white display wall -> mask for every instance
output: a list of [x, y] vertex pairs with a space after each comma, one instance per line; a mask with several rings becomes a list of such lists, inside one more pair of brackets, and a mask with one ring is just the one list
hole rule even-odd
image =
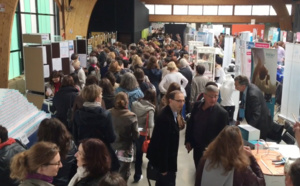
[[300, 45], [298, 44], [294, 44], [288, 43], [286, 44], [285, 61], [285, 67], [284, 72], [283, 87], [282, 98], [281, 111], [280, 116], [291, 121], [294, 121], [293, 113], [297, 118], [298, 119], [299, 118], [300, 98]]
[[232, 56], [233, 51], [232, 53], [233, 41], [233, 37], [231, 36], [225, 36], [225, 46], [224, 51], [223, 64], [222, 66], [223, 68], [228, 67], [228, 66], [231, 62]]

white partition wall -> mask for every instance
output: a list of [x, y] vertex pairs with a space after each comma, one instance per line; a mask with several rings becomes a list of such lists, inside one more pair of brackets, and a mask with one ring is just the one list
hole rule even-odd
[[233, 37], [231, 36], [225, 36], [225, 44], [224, 51], [223, 64], [222, 66], [223, 68], [228, 67], [228, 66], [231, 62], [232, 56], [233, 51], [232, 53], [233, 41]]
[[282, 103], [281, 108], [281, 112], [280, 116], [291, 121], [294, 121], [293, 114], [298, 118], [299, 116], [300, 94], [300, 45], [298, 44], [294, 44], [288, 43], [286, 44], [285, 63], [284, 78], [283, 82]]

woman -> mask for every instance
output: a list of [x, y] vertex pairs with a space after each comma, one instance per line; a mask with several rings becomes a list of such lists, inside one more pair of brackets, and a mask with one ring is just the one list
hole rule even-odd
[[17, 179], [21, 181], [20, 186], [37, 186], [35, 185], [44, 186], [53, 186], [52, 181], [57, 174], [59, 170], [62, 166], [60, 159], [59, 149], [57, 145], [53, 143], [47, 142], [38, 142], [29, 149], [18, 154], [13, 157], [10, 167], [11, 171], [10, 178]]
[[114, 109], [113, 107], [110, 111], [112, 117], [112, 121], [117, 138], [115, 142], [112, 145], [115, 150], [120, 163], [120, 167], [119, 172], [123, 178], [127, 181], [130, 175], [130, 165], [133, 160], [133, 142], [137, 139], [139, 135], [138, 130], [137, 118], [135, 114], [128, 110], [128, 98], [127, 94], [123, 92], [120, 92], [116, 95]]
[[74, 81], [74, 85], [76, 89], [80, 92], [81, 90], [81, 88], [78, 76], [76, 73], [72, 73], [71, 72], [70, 77], [71, 75]]
[[227, 185], [237, 186], [241, 185], [246, 186], [265, 186], [264, 176], [260, 168], [251, 152], [251, 148], [243, 146], [243, 141], [240, 130], [237, 126], [226, 126], [220, 133], [209, 145], [204, 153], [203, 157], [201, 159], [197, 169], [196, 181], [195, 186], [204, 186], [208, 185], [212, 186]]
[[46, 90], [45, 95], [48, 97], [46, 98], [51, 97], [52, 97], [57, 93], [61, 86], [61, 81], [63, 77], [63, 76], [62, 72], [54, 70], [51, 74], [50, 78], [48, 79], [50, 80], [49, 83], [47, 83], [45, 87]]
[[59, 170], [57, 175], [53, 180], [53, 184], [57, 186], [60, 186], [67, 185], [73, 176], [76, 172], [76, 160], [74, 156], [77, 150], [77, 148], [75, 144], [71, 138], [72, 138], [65, 126], [64, 126], [62, 122], [55, 118], [47, 119], [47, 118], [43, 120], [39, 126], [37, 133], [38, 141], [45, 141], [54, 143], [59, 147], [60, 151], [61, 160], [63, 167]]
[[[162, 94], [164, 94], [168, 91], [167, 90], [171, 83], [175, 82], [181, 85], [181, 90], [183, 93], [185, 97], [186, 95], [186, 93], [185, 88], [188, 83], [188, 81], [182, 74], [178, 72], [178, 69], [174, 61], [168, 63], [167, 68], [170, 72], [164, 77], [163, 78], [159, 85], [159, 89]], [[182, 85], [181, 83], [182, 81]]]
[[140, 90], [139, 85], [135, 77], [132, 73], [125, 73], [121, 79], [120, 85], [115, 91], [116, 94], [120, 92], [124, 92], [128, 94], [129, 103], [128, 106], [129, 111], [131, 108], [132, 103], [137, 100], [143, 97], [144, 97], [144, 95], [142, 91]]
[[80, 84], [80, 88], [82, 89], [85, 85], [86, 77], [85, 73], [83, 69], [80, 65], [80, 61], [78, 59], [74, 61], [73, 62], [72, 64], [75, 70], [75, 72], [78, 76]]
[[155, 86], [157, 95], [159, 95], [160, 94], [158, 86], [161, 80], [162, 75], [162, 71], [159, 68], [159, 67], [156, 56], [155, 58], [154, 56], [150, 57], [148, 64], [147, 62], [147, 66], [144, 70], [145, 75], [147, 75], [151, 83]]
[[53, 106], [55, 111], [56, 109], [56, 118], [63, 122], [65, 126], [66, 126], [68, 130], [71, 130], [71, 126], [69, 126], [72, 115], [72, 111], [73, 105], [75, 99], [78, 94], [78, 90], [75, 88], [74, 83], [72, 76], [68, 75], [64, 77], [62, 81], [62, 85], [60, 89], [56, 94], [53, 99]]
[[115, 96], [113, 87], [111, 83], [107, 78], [104, 78], [99, 82], [99, 86], [102, 88], [103, 92], [102, 99], [104, 100], [105, 104], [105, 106], [107, 110], [112, 108], [114, 105], [115, 100]]
[[113, 149], [112, 149], [111, 144], [115, 141], [116, 137], [113, 129], [111, 116], [110, 113], [101, 107], [102, 95], [102, 89], [97, 85], [93, 84], [88, 86], [85, 86], [81, 93], [82, 96], [85, 101], [83, 104], [83, 107], [76, 111], [74, 117], [74, 125], [73, 136], [76, 144], [79, 144], [79, 141], [88, 138], [97, 138], [103, 141], [106, 145], [111, 155], [112, 163], [111, 167], [112, 171], [116, 171], [119, 169], [119, 165], [118, 160]]
[[104, 77], [108, 79], [111, 83], [113, 87], [114, 91], [115, 90], [119, 87], [119, 83], [116, 83], [116, 79], [113, 73], [111, 72], [107, 72]]
[[[168, 101], [170, 93], [173, 91], [178, 90], [179, 90], [180, 92], [181, 88], [179, 84], [174, 82], [175, 83], [171, 83], [166, 93], [162, 98], [159, 106], [159, 111], [163, 110], [161, 109], [164, 108], [167, 104], [168, 106]], [[182, 115], [182, 111], [181, 110], [180, 114], [177, 115], [177, 120], [180, 130], [184, 129], [186, 121], [185, 123], [185, 121]]]
[[89, 138], [91, 139], [86, 139], [81, 142], [79, 146], [78, 151], [75, 155], [77, 162], [77, 172], [71, 180], [68, 186], [98, 186], [100, 179], [108, 173], [110, 169], [111, 161], [110, 155], [106, 146], [101, 140], [93, 138]]
[[[138, 123], [138, 127], [143, 129], [140, 132], [140, 136], [136, 142], [136, 156], [135, 167], [134, 182], [138, 182], [141, 179], [142, 173], [143, 154], [142, 149], [143, 142], [144, 142], [146, 137], [150, 131], [154, 126], [154, 119], [156, 100], [156, 94], [154, 90], [148, 89], [144, 92], [144, 98], [138, 101], [133, 102], [132, 107], [132, 112], [133, 112], [137, 115]], [[148, 123], [148, 131], [146, 125]]]
[[120, 83], [121, 79], [121, 75], [120, 70], [121, 72], [121, 67], [119, 65], [118, 61], [115, 60], [111, 62], [108, 69], [109, 72], [113, 73], [116, 79], [116, 82], [119, 83]]

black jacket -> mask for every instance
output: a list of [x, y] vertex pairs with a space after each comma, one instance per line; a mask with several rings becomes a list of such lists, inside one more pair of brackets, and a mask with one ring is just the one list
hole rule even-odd
[[7, 145], [0, 149], [0, 181], [1, 185], [10, 186], [17, 186], [19, 185], [19, 181], [15, 180], [12, 180], [9, 175], [10, 175], [10, 162], [12, 157], [17, 154], [21, 152], [26, 150], [24, 146], [20, 142], [16, 140], [16, 142], [11, 144], [12, 145]]
[[74, 87], [70, 86], [66, 87], [61, 87], [59, 90], [55, 95], [53, 99], [53, 104], [54, 108], [56, 111], [56, 116], [60, 121], [64, 123], [67, 128], [70, 129], [70, 127], [68, 127], [67, 116], [68, 110], [71, 109], [70, 112], [72, 112], [73, 104], [75, 99], [78, 94], [78, 90]]
[[118, 170], [119, 166], [118, 160], [113, 149], [112, 150], [111, 143], [115, 142], [116, 136], [113, 128], [111, 114], [107, 111], [103, 109], [100, 107], [83, 107], [75, 112], [74, 120], [73, 125], [74, 123], [73, 129], [74, 127], [73, 136], [76, 144], [79, 145], [80, 140], [82, 140], [88, 138], [96, 138], [102, 140], [106, 145], [111, 155], [112, 161], [112, 166], [111, 170]]
[[158, 96], [160, 92], [159, 89], [159, 84], [162, 78], [162, 71], [159, 69], [150, 69], [144, 68], [144, 72], [146, 76], [147, 75], [151, 83], [155, 86], [157, 94]]
[[54, 177], [53, 182], [52, 184], [56, 186], [67, 186], [70, 181], [76, 172], [77, 168], [77, 164], [76, 157], [74, 156], [77, 151], [77, 147], [74, 142], [73, 140], [70, 145], [71, 146], [69, 151], [66, 157], [66, 159], [62, 159], [62, 163], [63, 167], [59, 169], [57, 176]]
[[158, 115], [156, 120], [151, 139], [148, 149], [147, 153], [147, 157], [150, 163], [162, 173], [165, 172], [177, 172], [177, 160], [179, 141], [179, 130], [178, 123], [175, 121], [173, 113], [169, 105], [168, 105], [162, 109], [162, 111]]
[[[265, 139], [266, 139], [268, 133], [271, 128], [272, 121], [271, 117], [270, 112], [266, 104], [266, 102], [263, 95], [261, 91], [257, 86], [253, 84], [249, 84], [248, 87], [246, 97], [245, 114], [245, 118], [248, 124], [260, 130], [260, 138]], [[243, 94], [242, 91], [241, 94]], [[242, 97], [241, 95], [240, 98]]]
[[194, 138], [193, 139], [194, 126], [200, 124], [201, 126], [201, 121], [194, 121], [194, 117], [198, 110], [201, 109], [204, 103], [203, 101], [199, 101], [195, 103], [191, 113], [191, 116], [187, 123], [187, 126], [185, 138], [185, 143], [190, 143], [193, 148], [198, 147], [204, 150], [209, 144], [222, 130], [225, 126], [229, 124], [228, 113], [228, 112], [217, 103], [212, 107], [207, 109], [212, 109], [209, 116], [207, 123], [206, 130], [203, 136], [201, 136], [201, 144], [196, 144]]

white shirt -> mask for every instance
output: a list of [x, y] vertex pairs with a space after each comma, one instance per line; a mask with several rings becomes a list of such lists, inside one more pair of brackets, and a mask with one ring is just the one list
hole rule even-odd
[[232, 94], [235, 89], [234, 80], [231, 76], [230, 77], [226, 77], [226, 78], [222, 85], [220, 89], [221, 99], [222, 100], [221, 103], [222, 106], [231, 106], [235, 105], [232, 97], [233, 94]]
[[[188, 83], [188, 81], [181, 73], [177, 72], [173, 72], [168, 74], [162, 79], [162, 80], [159, 85], [159, 89], [161, 93], [165, 94], [171, 83], [175, 82], [179, 84], [181, 86], [181, 90], [183, 93], [185, 97], [186, 95], [186, 93], [185, 88]], [[181, 85], [181, 81], [183, 82]]]

